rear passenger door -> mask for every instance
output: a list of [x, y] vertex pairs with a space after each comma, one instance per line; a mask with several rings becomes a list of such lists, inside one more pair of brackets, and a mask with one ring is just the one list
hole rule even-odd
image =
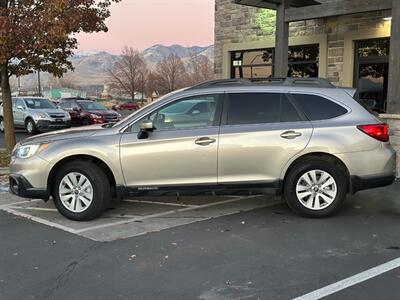
[[242, 92], [240, 93], [230, 93], [226, 95], [222, 122], [220, 130], [218, 157], [218, 184], [227, 184], [250, 183], [265, 185], [274, 184], [278, 182], [283, 168], [292, 157], [305, 148], [312, 135], [312, 128], [311, 124], [286, 95], [279, 93], [264, 93]]

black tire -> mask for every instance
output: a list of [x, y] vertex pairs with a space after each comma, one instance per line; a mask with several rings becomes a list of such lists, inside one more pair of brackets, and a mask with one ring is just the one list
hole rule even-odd
[[[342, 206], [345, 200], [348, 188], [348, 177], [345, 171], [333, 162], [321, 159], [322, 158], [312, 158], [299, 162], [290, 169], [285, 180], [284, 189], [284, 196], [289, 207], [297, 214], [306, 217], [322, 218], [331, 216], [338, 212]], [[305, 206], [297, 196], [296, 187], [299, 180], [303, 175], [312, 170], [320, 170], [329, 173], [336, 183], [336, 195], [333, 201], [326, 207], [319, 210], [314, 210]]]
[[32, 119], [28, 118], [25, 122], [25, 128], [28, 134], [31, 135], [36, 134], [38, 131], [35, 123]]
[[86, 117], [84, 117], [81, 121], [81, 126], [86, 126], [90, 125], [90, 120]]
[[3, 133], [4, 133], [4, 121], [3, 117], [0, 117], [0, 132]]
[[[79, 221], [87, 221], [92, 220], [100, 216], [109, 205], [111, 197], [111, 187], [105, 172], [98, 166], [92, 162], [80, 160], [76, 160], [66, 164], [58, 171], [56, 173], [54, 181], [53, 196], [55, 205], [60, 213], [68, 219]], [[87, 209], [79, 213], [68, 210], [61, 201], [59, 194], [60, 184], [64, 176], [72, 172], [77, 172], [84, 175], [91, 183], [93, 190], [93, 199]]]

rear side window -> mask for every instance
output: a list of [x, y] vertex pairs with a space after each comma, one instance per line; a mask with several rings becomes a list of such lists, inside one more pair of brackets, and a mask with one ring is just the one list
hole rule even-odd
[[313, 121], [318, 120], [324, 120], [334, 118], [346, 114], [348, 111], [343, 107], [325, 98], [316, 95], [300, 94], [292, 94], [309, 120]]
[[287, 122], [301, 121], [301, 119], [296, 110], [284, 95], [277, 93], [238, 93], [236, 94], [229, 94], [229, 99], [227, 117], [227, 125], [253, 124]]

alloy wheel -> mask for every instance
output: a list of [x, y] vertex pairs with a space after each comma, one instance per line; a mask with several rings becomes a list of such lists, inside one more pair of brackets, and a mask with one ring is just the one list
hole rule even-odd
[[80, 213], [88, 209], [91, 204], [93, 200], [93, 188], [91, 183], [87, 177], [80, 173], [76, 172], [71, 172], [64, 176], [60, 183], [59, 188], [59, 197], [64, 207], [71, 212], [76, 213]]
[[27, 128], [26, 128], [28, 132], [28, 133], [32, 133], [33, 131], [33, 124], [30, 120], [27, 124]]
[[321, 210], [326, 208], [332, 204], [336, 197], [337, 193], [337, 185], [335, 180], [332, 175], [325, 171], [319, 170], [312, 170], [308, 171], [300, 177], [296, 185], [296, 194], [297, 198], [302, 205], [309, 209], [314, 210]]

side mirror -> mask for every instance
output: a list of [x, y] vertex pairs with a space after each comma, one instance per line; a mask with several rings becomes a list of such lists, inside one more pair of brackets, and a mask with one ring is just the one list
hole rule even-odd
[[149, 120], [144, 120], [140, 125], [140, 131], [138, 134], [138, 139], [144, 139], [148, 138], [149, 134], [149, 132], [153, 132], [154, 128], [154, 124], [153, 121]]
[[24, 107], [22, 106], [17, 106], [17, 109], [20, 110], [24, 110]]

